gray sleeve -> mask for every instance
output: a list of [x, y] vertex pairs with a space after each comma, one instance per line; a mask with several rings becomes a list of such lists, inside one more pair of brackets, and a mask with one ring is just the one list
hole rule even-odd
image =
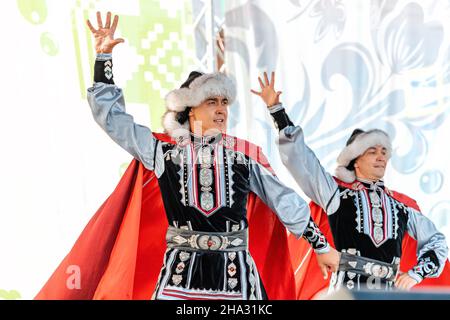
[[115, 85], [98, 82], [87, 90], [87, 97], [94, 119], [107, 134], [119, 145], [144, 165], [148, 170], [153, 170], [154, 166], [154, 161], [153, 157], [156, 140], [149, 128], [135, 123], [133, 117], [126, 113], [124, 97], [122, 90]]
[[417, 242], [417, 251], [418, 263], [412, 270], [408, 271], [408, 274], [419, 282], [424, 278], [431, 278], [438, 277], [441, 273], [448, 257], [448, 249], [446, 239], [444, 235], [438, 231], [433, 222], [428, 218], [419, 212], [411, 208], [408, 208], [409, 213], [407, 226], [408, 232]]
[[288, 169], [297, 183], [306, 195], [313, 201], [319, 205], [330, 215], [336, 212], [340, 204], [339, 189], [337, 184], [333, 177], [323, 168], [313, 151], [306, 145], [302, 128], [298, 126], [289, 126], [280, 131], [278, 142], [280, 155], [283, 163]]
[[250, 189], [275, 213], [286, 228], [298, 238], [302, 236], [310, 220], [310, 212], [308, 204], [293, 190], [284, 185], [278, 178], [262, 166], [251, 160], [250, 163]]

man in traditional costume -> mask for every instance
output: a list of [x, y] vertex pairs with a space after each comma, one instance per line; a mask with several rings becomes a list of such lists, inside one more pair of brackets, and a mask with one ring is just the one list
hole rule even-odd
[[[278, 179], [259, 148], [246, 141], [226, 135], [228, 109], [235, 99], [236, 91], [233, 83], [225, 74], [192, 72], [180, 88], [172, 91], [166, 97], [167, 111], [163, 118], [164, 134], [152, 133], [150, 129], [135, 123], [132, 116], [126, 113], [123, 92], [114, 84], [112, 69], [112, 48], [123, 40], [114, 38], [118, 17], [112, 23], [109, 12], [104, 26], [98, 12], [98, 31], [88, 24], [96, 39], [97, 57], [95, 64], [94, 86], [88, 89], [88, 100], [95, 120], [112, 139], [135, 158], [116, 189], [90, 222], [72, 250], [39, 294], [37, 298], [134, 299], [222, 299], [226, 300], [259, 299], [295, 299], [295, 282], [287, 244], [286, 228], [296, 237], [304, 237], [315, 251], [324, 275], [338, 267], [339, 254], [332, 248], [311, 218], [307, 203]], [[65, 287], [67, 266], [79, 265], [81, 272], [81, 288], [72, 290]]]
[[[294, 126], [279, 99], [281, 93], [275, 90], [275, 73], [270, 80], [265, 72], [264, 81], [259, 77], [261, 92], [251, 90], [254, 94], [259, 95], [265, 102], [279, 132], [278, 142], [281, 159], [305, 194], [312, 200], [311, 207], [312, 216], [327, 236], [330, 227], [336, 248], [341, 254], [339, 269], [330, 280], [329, 293], [343, 287], [351, 290], [368, 289], [389, 290], [396, 287], [400, 289], [409, 289], [427, 279], [434, 279], [434, 285], [450, 285], [450, 276], [447, 259], [448, 251], [445, 236], [437, 230], [433, 222], [421, 213], [416, 201], [403, 194], [391, 190], [386, 187], [383, 179], [386, 167], [392, 152], [391, 140], [387, 133], [378, 129], [364, 131], [358, 128], [353, 132], [337, 159], [338, 165], [334, 176], [325, 171], [312, 150], [305, 144], [303, 131], [300, 126]], [[308, 273], [308, 284], [299, 284], [297, 296], [301, 298], [310, 298], [320, 289], [326, 286], [326, 282], [319, 278], [313, 279], [314, 262], [303, 262], [302, 268]], [[446, 273], [438, 280], [445, 267]], [[304, 254], [303, 250], [297, 250], [298, 253]]]

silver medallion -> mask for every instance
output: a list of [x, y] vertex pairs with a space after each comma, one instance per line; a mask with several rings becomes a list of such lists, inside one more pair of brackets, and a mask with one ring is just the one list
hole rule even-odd
[[372, 275], [379, 278], [385, 278], [387, 275], [389, 270], [388, 269], [386, 266], [382, 266], [377, 264], [375, 264], [372, 269]]
[[182, 251], [181, 253], [180, 251], [179, 257], [182, 262], [183, 262], [187, 261], [190, 257], [190, 253]]
[[353, 289], [355, 285], [353, 280], [349, 280], [346, 285], [349, 290], [352, 290]]
[[234, 261], [236, 257], [236, 252], [229, 252], [228, 254], [228, 258], [232, 261]]
[[211, 165], [213, 160], [211, 149], [209, 147], [205, 147], [200, 150], [199, 158], [200, 156], [200, 164], [203, 165]]
[[237, 224], [236, 224], [232, 225], [232, 226], [231, 230], [234, 231], [238, 231], [240, 228], [241, 227]]
[[203, 235], [198, 238], [198, 245], [201, 249], [205, 250], [209, 249], [208, 244], [209, 236], [207, 235]]
[[217, 250], [221, 247], [222, 243], [221, 239], [217, 236], [211, 236], [211, 237], [207, 235], [203, 235], [198, 238], [198, 245], [201, 249], [206, 250]]
[[369, 194], [370, 200], [373, 206], [380, 206], [381, 204], [381, 200], [378, 194], [379, 193], [374, 192], [370, 192]]
[[373, 230], [374, 238], [374, 240], [378, 243], [382, 241], [384, 237], [384, 233], [382, 228], [377, 226], [375, 226]]
[[372, 209], [372, 217], [374, 222], [378, 224], [384, 223], [383, 222], [383, 213], [382, 209], [376, 207]]
[[173, 236], [172, 241], [173, 241], [178, 244], [182, 244], [188, 242], [188, 240], [183, 237], [179, 235], [178, 235], [174, 237]]
[[184, 262], [180, 262], [180, 264], [179, 262], [175, 270], [176, 273], [179, 274], [183, 272], [185, 268], [185, 266]]
[[212, 209], [214, 205], [213, 196], [213, 194], [208, 192], [205, 192], [201, 194], [200, 198], [201, 206], [203, 210], [208, 211]]
[[217, 250], [221, 247], [222, 243], [221, 239], [217, 236], [211, 236], [208, 242], [208, 246], [210, 250]]
[[228, 273], [230, 277], [232, 277], [236, 274], [237, 270], [236, 265], [234, 263], [230, 263], [232, 264], [228, 265]]
[[243, 242], [243, 240], [239, 238], [234, 239], [231, 243], [233, 246], [238, 246], [242, 244]]
[[200, 184], [204, 187], [209, 187], [212, 185], [213, 181], [213, 174], [211, 169], [203, 168], [201, 169], [200, 170], [199, 178], [200, 180]]
[[181, 283], [182, 279], [182, 276], [180, 275], [173, 275], [172, 277], [172, 281], [175, 286], [177, 286]]
[[238, 280], [234, 278], [230, 278], [229, 280], [228, 278], [228, 285], [230, 289], [234, 289], [237, 285], [238, 284]]

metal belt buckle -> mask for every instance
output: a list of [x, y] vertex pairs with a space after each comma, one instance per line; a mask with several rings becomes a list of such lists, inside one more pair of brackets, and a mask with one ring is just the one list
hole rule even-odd
[[222, 240], [217, 236], [201, 235], [203, 236], [198, 237], [197, 243], [200, 248], [204, 250], [218, 250], [222, 245]]

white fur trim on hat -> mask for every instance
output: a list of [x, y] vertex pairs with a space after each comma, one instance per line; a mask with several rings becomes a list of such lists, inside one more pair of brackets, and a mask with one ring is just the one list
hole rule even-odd
[[346, 168], [350, 163], [353, 160], [357, 158], [361, 155], [368, 149], [375, 146], [380, 145], [386, 148], [386, 155], [388, 160], [391, 157], [392, 149], [390, 138], [386, 132], [378, 129], [374, 129], [369, 131], [360, 133], [351, 143], [342, 150], [337, 159], [338, 166], [335, 172], [336, 177], [345, 182], [350, 183], [356, 179], [355, 171]]
[[185, 137], [189, 136], [190, 132], [189, 121], [187, 121], [183, 124], [180, 124], [176, 119], [177, 112], [171, 111], [167, 111], [164, 115], [162, 121], [163, 127], [166, 133], [175, 139], [179, 139], [181, 137]]
[[338, 166], [335, 170], [335, 176], [341, 180], [342, 181], [347, 183], [351, 183], [356, 180], [356, 175], [354, 170], [349, 170], [344, 166]]
[[181, 88], [170, 91], [166, 96], [165, 100], [167, 109], [171, 111], [182, 112], [188, 107], [196, 107], [209, 98], [216, 96], [222, 96], [227, 98], [230, 104], [232, 104], [236, 97], [236, 89], [232, 80], [223, 73], [217, 72], [216, 73], [206, 74], [200, 76], [192, 81], [188, 88]]

